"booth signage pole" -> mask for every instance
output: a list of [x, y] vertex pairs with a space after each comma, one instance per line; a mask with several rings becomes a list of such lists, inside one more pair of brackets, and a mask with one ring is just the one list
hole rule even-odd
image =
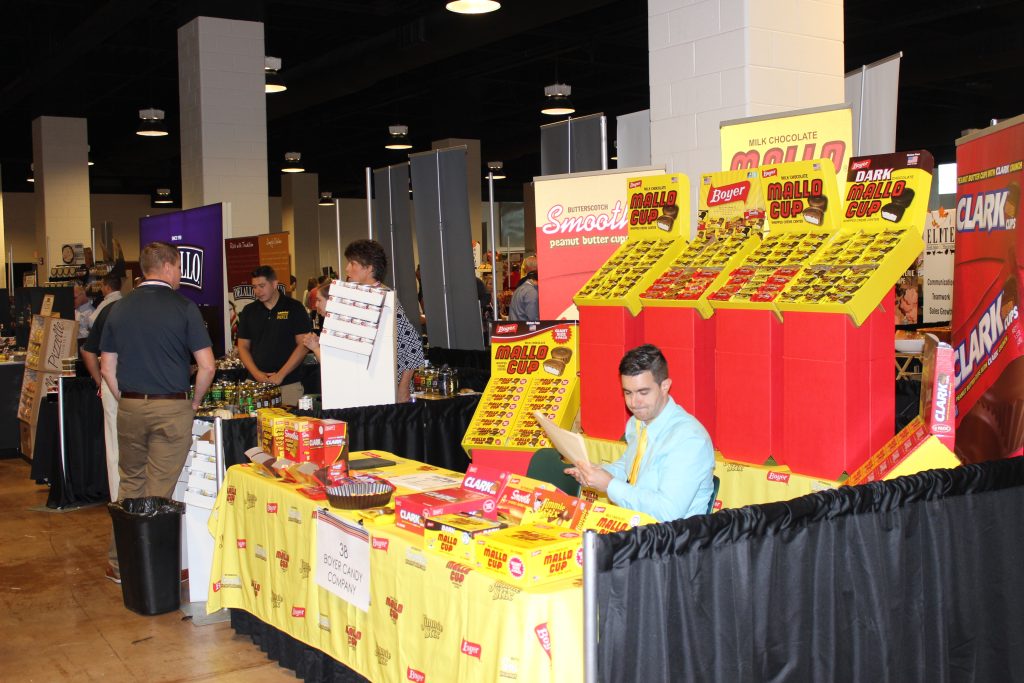
[[583, 544], [583, 587], [584, 629], [584, 683], [597, 683], [598, 679], [597, 654], [597, 625], [598, 621], [597, 606], [597, 559], [596, 542], [597, 534], [592, 530], [584, 531]]
[[369, 239], [373, 240], [373, 221], [372, 198], [372, 170], [369, 166], [365, 167], [366, 187], [366, 192], [368, 231], [368, 235]]
[[489, 170], [488, 174], [489, 194], [489, 208], [490, 212], [489, 229], [489, 240], [491, 256], [492, 276], [491, 299], [492, 297], [492, 314], [497, 321], [498, 317], [497, 288], [498, 278], [498, 272], [496, 260], [495, 221], [493, 189], [494, 191], [494, 183], [493, 170]]
[[343, 257], [341, 245], [340, 230], [340, 199], [335, 198], [334, 201], [336, 224], [336, 239], [337, 249], [338, 267], [337, 274], [339, 278], [344, 271], [342, 268], [342, 257]]

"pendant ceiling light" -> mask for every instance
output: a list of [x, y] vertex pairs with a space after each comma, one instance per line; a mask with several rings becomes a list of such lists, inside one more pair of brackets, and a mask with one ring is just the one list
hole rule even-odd
[[34, 174], [34, 164], [30, 164], [30, 173], [27, 179], [27, 182], [31, 183], [35, 183]]
[[153, 203], [163, 205], [172, 204], [173, 202], [170, 196], [171, 190], [168, 188], [158, 188], [156, 191]]
[[318, 202], [318, 206], [334, 206], [334, 201], [331, 192], [320, 192], [320, 198]]
[[571, 86], [565, 84], [557, 83], [544, 88], [544, 92], [545, 98], [541, 112], [546, 115], [557, 116], [561, 116], [573, 114], [576, 111], [569, 99], [571, 92]]
[[150, 137], [159, 137], [168, 135], [164, 119], [166, 114], [163, 110], [152, 108], [139, 110], [139, 117], [141, 121], [137, 134], [141, 136]]
[[95, 165], [91, 158], [91, 146], [87, 146], [87, 165], [91, 167]]
[[301, 154], [297, 152], [288, 152], [284, 154], [285, 163], [281, 170], [282, 173], [297, 173], [304, 172], [305, 168], [301, 162]]
[[284, 92], [287, 88], [280, 76], [279, 72], [282, 66], [282, 59], [275, 57], [265, 56], [265, 93], [270, 94]]
[[388, 127], [389, 135], [387, 144], [385, 146], [386, 149], [395, 150], [404, 150], [411, 149], [412, 145], [409, 143], [408, 132], [408, 126], [397, 124]]
[[446, 9], [452, 12], [462, 14], [483, 14], [495, 11], [501, 8], [501, 3], [495, 0], [453, 0], [446, 3]]
[[486, 163], [489, 172], [489, 176], [496, 180], [506, 179], [506, 176], [503, 172], [503, 162], [499, 161], [491, 161]]

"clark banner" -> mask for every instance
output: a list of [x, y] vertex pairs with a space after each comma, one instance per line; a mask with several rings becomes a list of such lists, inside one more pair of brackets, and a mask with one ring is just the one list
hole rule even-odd
[[827, 159], [833, 162], [839, 183], [845, 181], [849, 157], [853, 155], [851, 108], [845, 104], [829, 107], [721, 122], [720, 131], [723, 170], [741, 170], [788, 162]]
[[1024, 180], [1024, 115], [957, 140], [957, 195], [952, 328], [952, 344], [955, 350], [955, 393], [957, 409], [956, 456], [969, 463], [1020, 455], [1024, 444], [1024, 327], [1018, 317], [1024, 279], [1024, 244], [1017, 221], [1020, 213], [1021, 185]]

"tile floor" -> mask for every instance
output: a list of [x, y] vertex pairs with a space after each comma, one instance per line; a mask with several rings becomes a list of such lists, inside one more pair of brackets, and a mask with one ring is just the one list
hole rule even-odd
[[246, 637], [236, 636], [226, 622], [196, 628], [179, 612], [151, 617], [140, 616], [124, 608], [119, 587], [103, 577], [110, 526], [109, 516], [104, 505], [64, 513], [32, 512], [29, 507], [46, 504], [47, 488], [29, 481], [29, 465], [21, 459], [0, 460], [0, 682], [58, 681], [157, 682], [212, 681], [256, 683], [295, 681], [294, 673], [273, 663]]

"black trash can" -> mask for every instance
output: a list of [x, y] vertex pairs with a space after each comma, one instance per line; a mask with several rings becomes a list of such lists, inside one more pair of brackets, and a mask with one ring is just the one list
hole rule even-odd
[[123, 600], [126, 608], [143, 615], [158, 615], [178, 609], [180, 605], [180, 552], [181, 518], [185, 508], [184, 504], [161, 497], [123, 499], [107, 504], [112, 519], [120, 572]]

